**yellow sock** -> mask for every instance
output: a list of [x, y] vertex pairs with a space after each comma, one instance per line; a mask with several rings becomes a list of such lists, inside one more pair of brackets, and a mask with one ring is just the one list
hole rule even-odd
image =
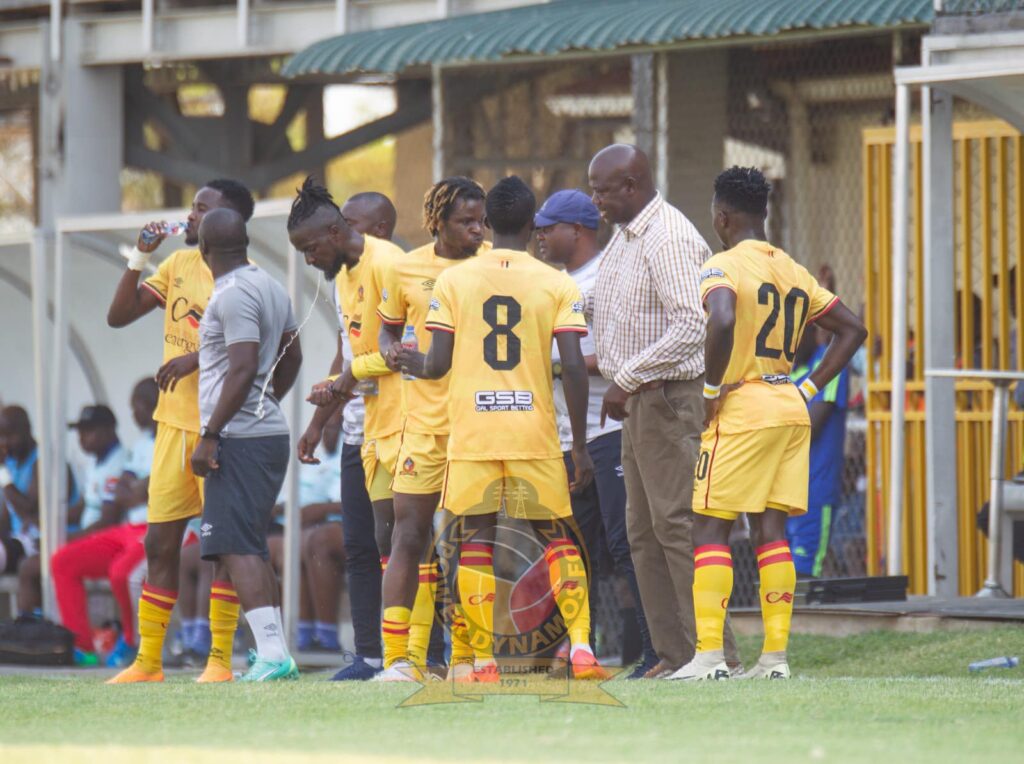
[[494, 605], [496, 588], [493, 571], [493, 547], [491, 543], [467, 542], [462, 544], [457, 575], [462, 610], [465, 616], [468, 636], [476, 660], [481, 663], [493, 660]]
[[209, 614], [211, 637], [211, 648], [207, 664], [216, 664], [226, 669], [231, 670], [234, 636], [236, 631], [240, 613], [240, 605], [236, 590], [230, 582], [220, 581], [212, 581], [211, 588]]
[[694, 556], [694, 574], [693, 593], [697, 638], [697, 652], [705, 652], [723, 649], [723, 634], [728, 602], [733, 586], [733, 566], [730, 548], [725, 545], [705, 545], [696, 548]]
[[409, 625], [411, 612], [409, 608], [398, 606], [392, 606], [384, 609], [382, 623], [383, 663], [385, 668], [391, 666], [395, 661], [406, 658], [409, 639]]
[[409, 622], [409, 634], [407, 655], [411, 662], [420, 667], [426, 666], [427, 654], [434, 617], [434, 606], [437, 590], [438, 568], [436, 563], [419, 564], [419, 580], [416, 595]]
[[172, 610], [177, 599], [177, 592], [159, 589], [144, 583], [138, 609], [139, 648], [135, 664], [144, 671], [153, 674], [162, 670], [162, 653], [164, 641]]
[[782, 652], [786, 650], [790, 632], [796, 576], [788, 541], [778, 541], [760, 547], [756, 549], [760, 579], [760, 598], [765, 635], [763, 652]]
[[474, 659], [474, 653], [469, 638], [468, 626], [460, 605], [453, 605], [450, 630], [451, 642], [451, 649], [450, 664], [454, 665], [458, 663], [472, 663]]
[[572, 647], [589, 647], [591, 620], [589, 601], [589, 590], [585, 567], [576, 544], [570, 538], [561, 538], [550, 542], [545, 551], [545, 559], [548, 565], [550, 585], [554, 598], [565, 623]]

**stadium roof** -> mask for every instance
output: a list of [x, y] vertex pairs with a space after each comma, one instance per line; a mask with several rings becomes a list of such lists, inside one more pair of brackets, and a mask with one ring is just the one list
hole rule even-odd
[[763, 37], [801, 31], [822, 31], [856, 28], [873, 29], [928, 25], [934, 17], [933, 0], [697, 0], [554, 0], [549, 3], [447, 18], [429, 22], [346, 34], [322, 40], [296, 54], [283, 69], [286, 76], [367, 73], [397, 74], [412, 68], [435, 64], [492, 62], [516, 56], [547, 56], [575, 52], [605, 52], [679, 44], [689, 41]]

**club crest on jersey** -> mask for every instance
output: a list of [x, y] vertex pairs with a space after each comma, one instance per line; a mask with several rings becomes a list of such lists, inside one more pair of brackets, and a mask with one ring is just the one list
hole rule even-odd
[[704, 270], [701, 273], [701, 279], [702, 281], [714, 278], [725, 278], [725, 273], [721, 269], [712, 267]]
[[401, 474], [407, 476], [413, 477], [417, 475], [417, 471], [415, 469], [415, 462], [411, 457], [407, 457], [402, 466], [402, 470]]
[[181, 289], [184, 285], [184, 279], [181, 277], [175, 277], [173, 283], [175, 288]]
[[357, 301], [362, 302], [364, 299], [364, 287], [360, 284], [357, 291]]
[[504, 391], [476, 391], [475, 396], [475, 406], [477, 412], [507, 412], [534, 411], [533, 392], [520, 390], [514, 391], [506, 390]]

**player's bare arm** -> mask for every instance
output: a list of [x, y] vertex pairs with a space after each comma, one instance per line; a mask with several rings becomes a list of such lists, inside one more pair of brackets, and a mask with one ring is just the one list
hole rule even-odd
[[[708, 313], [705, 346], [705, 384], [710, 387], [721, 387], [723, 379], [731, 358], [734, 341], [736, 295], [731, 289], [716, 289], [708, 293], [705, 302], [705, 306]], [[705, 410], [704, 426], [708, 427], [717, 415], [727, 391], [723, 389], [717, 398], [704, 398]]]
[[[131, 262], [119, 281], [108, 310], [107, 320], [109, 327], [118, 328], [128, 325], [161, 305], [159, 298], [152, 291], [141, 286], [139, 282], [142, 274], [142, 268], [131, 268]], [[150, 222], [140, 233], [136, 246], [139, 252], [146, 255], [155, 251], [166, 237], [166, 222]], [[152, 237], [150, 241], [143, 240], [143, 232]]]
[[[219, 433], [223, 428], [238, 412], [245, 402], [250, 388], [258, 372], [258, 358], [259, 342], [239, 342], [228, 346], [228, 366], [219, 400], [206, 425], [206, 429], [213, 433]], [[217, 458], [217, 440], [210, 438], [201, 438], [192, 456], [191, 462], [194, 473], [198, 476], [205, 477], [218, 468]]]
[[297, 331], [290, 331], [283, 334], [278, 352], [280, 359], [274, 371], [272, 382], [272, 388], [276, 399], [281, 401], [291, 389], [298, 375], [302, 362], [302, 351]]
[[[174, 392], [178, 381], [198, 371], [199, 365], [199, 352], [193, 352], [182, 355], [172, 359], [161, 366], [156, 375], [155, 379], [162, 392]], [[139, 290], [147, 292], [149, 290]]]
[[587, 449], [586, 435], [589, 394], [589, 381], [586, 361], [580, 348], [580, 335], [576, 332], [561, 332], [555, 335], [562, 366], [562, 381], [573, 437], [571, 452], [574, 464], [574, 478], [569, 488], [576, 494], [586, 488], [593, 480], [594, 465]]
[[834, 337], [819, 365], [809, 378], [818, 390], [824, 387], [848, 364], [854, 354], [867, 338], [867, 331], [862, 321], [838, 299], [830, 310], [815, 321], [818, 326], [833, 333]]
[[395, 373], [401, 370], [399, 365], [398, 354], [401, 349], [401, 342], [402, 324], [397, 324], [393, 325], [382, 322], [378, 338], [378, 344], [382, 355], [389, 369]]
[[[297, 447], [297, 455], [300, 462], [311, 464], [319, 464], [320, 460], [314, 456], [316, 447], [321, 443], [323, 429], [329, 419], [344, 404], [344, 400], [334, 400], [331, 405], [316, 408], [306, 430], [300, 438]], [[344, 365], [343, 358], [343, 346], [342, 339], [339, 332], [336, 353], [329, 369], [329, 376], [339, 375]], [[312, 388], [314, 392], [326, 383], [322, 382]], [[313, 393], [307, 399], [311, 398]]]
[[426, 355], [410, 349], [402, 348], [397, 352], [400, 368], [404, 372], [423, 379], [439, 379], [445, 376], [451, 368], [454, 346], [454, 333], [443, 331], [434, 331], [430, 349]]

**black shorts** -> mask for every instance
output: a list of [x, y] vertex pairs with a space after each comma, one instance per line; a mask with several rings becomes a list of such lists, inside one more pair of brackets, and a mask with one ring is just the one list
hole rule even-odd
[[205, 479], [204, 504], [200, 533], [201, 553], [203, 560], [217, 559], [220, 555], [256, 555], [268, 560], [267, 537], [277, 499], [284, 481], [290, 456], [290, 443], [288, 434], [247, 438], [224, 438], [218, 443], [217, 459], [220, 467]]

